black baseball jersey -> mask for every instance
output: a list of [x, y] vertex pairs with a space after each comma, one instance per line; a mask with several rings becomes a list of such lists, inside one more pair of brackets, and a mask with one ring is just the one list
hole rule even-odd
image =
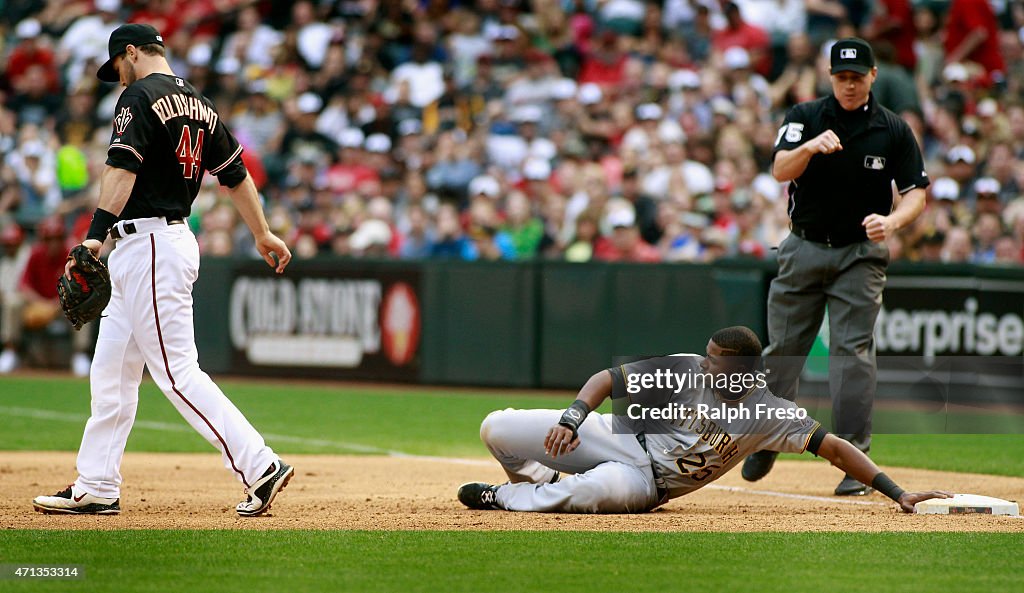
[[864, 107], [853, 112], [845, 111], [834, 96], [830, 96], [796, 105], [788, 113], [777, 137], [773, 155], [781, 150], [792, 150], [829, 129], [836, 133], [842, 144], [842, 150], [829, 154], [817, 154], [812, 157], [804, 173], [789, 185], [789, 212], [794, 225], [832, 236], [867, 239], [861, 223], [866, 216], [873, 213], [888, 215], [892, 209], [892, 187], [893, 181], [900, 194], [929, 185], [920, 149], [908, 125], [898, 116], [878, 103], [872, 94]]
[[172, 219], [188, 217], [205, 171], [216, 175], [221, 185], [235, 187], [245, 179], [247, 172], [241, 158], [242, 148], [221, 120], [213, 103], [182, 78], [164, 74], [152, 74], [133, 83], [124, 90], [118, 101], [113, 122], [113, 131], [106, 161], [108, 165], [137, 173], [133, 190], [120, 216], [121, 220], [163, 216]]

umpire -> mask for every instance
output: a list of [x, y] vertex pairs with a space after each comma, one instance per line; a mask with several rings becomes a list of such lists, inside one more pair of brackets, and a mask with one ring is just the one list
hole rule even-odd
[[[920, 149], [908, 125], [895, 114], [878, 103], [870, 91], [878, 75], [871, 46], [862, 39], [850, 38], [837, 41], [831, 49], [831, 96], [793, 106], [778, 133], [773, 156], [773, 176], [780, 181], [789, 181], [789, 208], [792, 232], [778, 248], [779, 274], [771, 284], [768, 300], [769, 347], [764, 352], [771, 390], [782, 398], [796, 399], [799, 376], [827, 309], [830, 323], [830, 379], [833, 431], [867, 454], [870, 446], [872, 406], [876, 387], [876, 367], [873, 332], [882, 299], [889, 256], [886, 240], [913, 221], [924, 209], [927, 178]], [[768, 474], [778, 453], [762, 451], [747, 457], [741, 475], [753, 482]], [[871, 489], [847, 474], [835, 490], [835, 495], [863, 495]]]

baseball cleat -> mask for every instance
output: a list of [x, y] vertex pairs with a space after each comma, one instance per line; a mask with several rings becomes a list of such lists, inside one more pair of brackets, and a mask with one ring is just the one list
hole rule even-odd
[[236, 510], [239, 516], [250, 517], [261, 515], [270, 509], [271, 504], [279, 491], [284, 489], [294, 474], [294, 468], [279, 459], [271, 465], [259, 480], [250, 487], [246, 489], [247, 499], [236, 506]]
[[497, 503], [496, 496], [498, 486], [479, 482], [470, 482], [460, 486], [457, 496], [460, 502], [468, 508], [482, 510], [493, 510], [500, 509]]
[[103, 498], [92, 495], [80, 490], [74, 485], [69, 485], [66, 489], [51, 496], [39, 496], [33, 499], [34, 510], [46, 514], [80, 514], [103, 515], [116, 515], [120, 514], [119, 498]]
[[772, 451], [762, 450], [749, 455], [745, 460], [741, 472], [741, 474], [744, 480], [752, 482], [760, 480], [770, 472], [779, 453]]
[[869, 494], [873, 492], [873, 488], [864, 484], [847, 474], [835, 489], [834, 494], [838, 496], [861, 496]]

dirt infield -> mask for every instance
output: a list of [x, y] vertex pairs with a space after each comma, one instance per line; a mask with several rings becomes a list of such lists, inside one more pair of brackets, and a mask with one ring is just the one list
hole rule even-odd
[[[655, 513], [627, 516], [590, 516], [464, 510], [454, 497], [458, 484], [470, 480], [503, 481], [503, 474], [494, 461], [358, 456], [288, 456], [298, 474], [279, 497], [270, 516], [242, 520], [232, 511], [242, 492], [215, 455], [129, 453], [124, 460], [123, 515], [112, 517], [45, 516], [32, 511], [31, 497], [60, 490], [74, 475], [75, 454], [60, 452], [5, 452], [0, 463], [0, 526], [8, 529], [217, 529], [528, 530], [705, 531], [1024, 531], [1024, 519], [984, 516], [921, 516], [900, 514], [893, 503], [878, 494], [852, 500], [828, 496], [840, 475], [825, 462], [780, 462], [770, 476], [757, 484], [744, 483], [736, 471], [701, 491], [673, 501]], [[909, 489], [943, 488], [1021, 501], [1024, 490], [1024, 479], [893, 468], [887, 472]]]

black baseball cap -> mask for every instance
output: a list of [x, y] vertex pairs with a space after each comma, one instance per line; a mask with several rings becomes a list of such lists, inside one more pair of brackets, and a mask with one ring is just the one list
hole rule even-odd
[[155, 43], [164, 46], [163, 38], [155, 28], [150, 25], [137, 23], [123, 25], [114, 30], [111, 34], [108, 44], [109, 59], [97, 70], [97, 76], [101, 81], [118, 83], [120, 79], [117, 71], [113, 67], [113, 62], [116, 57], [125, 53], [128, 45], [138, 46]]
[[875, 65], [875, 60], [872, 48], [865, 40], [858, 38], [847, 38], [838, 41], [831, 47], [831, 70], [833, 74], [844, 71], [850, 71], [862, 74], [868, 74]]

